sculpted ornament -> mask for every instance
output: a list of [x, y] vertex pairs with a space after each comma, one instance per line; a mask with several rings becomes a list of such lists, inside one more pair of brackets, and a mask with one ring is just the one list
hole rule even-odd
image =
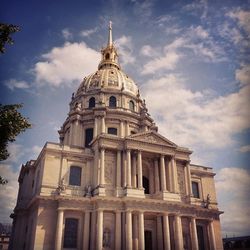
[[157, 141], [155, 137], [151, 135], [147, 136], [145, 138], [146, 141], [156, 143]]

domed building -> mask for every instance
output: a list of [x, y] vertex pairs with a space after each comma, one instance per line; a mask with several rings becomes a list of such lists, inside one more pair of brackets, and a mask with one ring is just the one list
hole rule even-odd
[[190, 162], [191, 150], [177, 145], [157, 132], [157, 127], [150, 116], [136, 84], [127, 74], [122, 71], [118, 61], [118, 54], [112, 39], [112, 28], [110, 23], [107, 47], [101, 50], [102, 58], [97, 71], [84, 78], [77, 91], [73, 94], [67, 119], [59, 131], [60, 143], [47, 142], [36, 160], [29, 161], [21, 167], [17, 204], [12, 215], [13, 221], [13, 228], [11, 249], [26, 249], [47, 250], [51, 249], [118, 250], [142, 250], [146, 249], [173, 250], [216, 250], [223, 249], [222, 245], [220, 223], [214, 181], [214, 174], [211, 168], [192, 164]]

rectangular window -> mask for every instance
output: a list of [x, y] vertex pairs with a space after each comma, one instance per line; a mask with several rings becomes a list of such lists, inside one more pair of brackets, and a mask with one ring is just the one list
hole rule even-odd
[[200, 198], [199, 190], [199, 186], [198, 182], [192, 182], [192, 190], [194, 198]]
[[85, 130], [85, 147], [90, 147], [89, 143], [92, 141], [93, 137], [93, 128], [89, 128]]
[[64, 241], [63, 246], [65, 248], [77, 248], [77, 242], [78, 224], [78, 219], [72, 218], [66, 218], [65, 221], [64, 237]]
[[108, 128], [108, 134], [117, 135], [117, 128], [113, 128], [112, 127]]
[[70, 169], [69, 184], [70, 185], [81, 186], [81, 174], [82, 168], [80, 167], [75, 166], [71, 166]]

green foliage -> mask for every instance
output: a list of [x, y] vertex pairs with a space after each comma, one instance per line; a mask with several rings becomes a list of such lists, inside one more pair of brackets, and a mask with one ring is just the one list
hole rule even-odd
[[0, 104], [0, 161], [4, 160], [8, 158], [9, 154], [7, 150], [8, 143], [11, 142], [15, 141], [15, 137], [22, 132], [24, 132], [26, 129], [31, 127], [31, 125], [27, 119], [27, 118], [23, 117], [18, 111], [22, 106], [22, 104], [4, 105]]
[[0, 53], [4, 53], [5, 51], [5, 45], [8, 44], [12, 45], [14, 42], [14, 41], [10, 35], [15, 32], [16, 32], [20, 31], [20, 27], [16, 25], [10, 24], [8, 24], [0, 23]]

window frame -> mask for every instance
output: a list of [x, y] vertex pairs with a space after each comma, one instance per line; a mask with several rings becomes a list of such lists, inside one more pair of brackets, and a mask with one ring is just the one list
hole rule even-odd
[[[90, 148], [90, 147], [89, 143], [93, 140], [94, 136], [94, 129], [92, 128], [85, 128], [85, 139], [84, 137], [85, 140], [84, 145], [86, 148]], [[87, 131], [92, 131], [92, 136], [89, 137], [91, 137], [91, 141], [90, 138], [87, 142]]]
[[[76, 248], [77, 248], [78, 242], [79, 233], [78, 235], [79, 223], [79, 219], [77, 218], [72, 217], [68, 217], [66, 218], [65, 219], [64, 225], [65, 223], [64, 231], [63, 244], [63, 248], [69, 249]], [[68, 226], [69, 228], [67, 221], [71, 221], [69, 220], [76, 222], [76, 227], [74, 229], [74, 235], [72, 236], [71, 237], [72, 238], [74, 239], [70, 241], [74, 241], [72, 242], [66, 242], [65, 236], [69, 238], [70, 238], [67, 234], [67, 233], [71, 231], [69, 230]]]
[[[82, 182], [82, 167], [74, 165], [71, 165], [69, 171], [69, 180], [68, 182], [70, 186], [76, 186], [80, 187]], [[80, 173], [78, 173], [79, 175], [79, 181], [78, 179], [77, 183], [73, 181], [76, 181], [71, 178], [74, 178], [73, 173], [74, 170], [72, 169], [76, 169], [80, 170]]]
[[135, 104], [133, 100], [130, 100], [129, 103], [129, 110], [134, 112], [135, 110]]
[[109, 99], [109, 107], [112, 108], [116, 108], [117, 106], [117, 98], [114, 96], [110, 96]]
[[[195, 199], [201, 199], [201, 193], [200, 186], [200, 182], [196, 180], [192, 180], [191, 182], [192, 188], [192, 194]], [[199, 197], [195, 196], [194, 191], [193, 184], [198, 185], [196, 186], [197, 188], [197, 192], [198, 196]]]
[[88, 108], [95, 108], [95, 106], [96, 102], [95, 97], [91, 96], [93, 97], [89, 98], [88, 104]]
[[[108, 127], [107, 130], [107, 134], [113, 135], [117, 136], [118, 134], [118, 128], [116, 127]], [[111, 133], [108, 131], [112, 129], [116, 131], [116, 133]]]

